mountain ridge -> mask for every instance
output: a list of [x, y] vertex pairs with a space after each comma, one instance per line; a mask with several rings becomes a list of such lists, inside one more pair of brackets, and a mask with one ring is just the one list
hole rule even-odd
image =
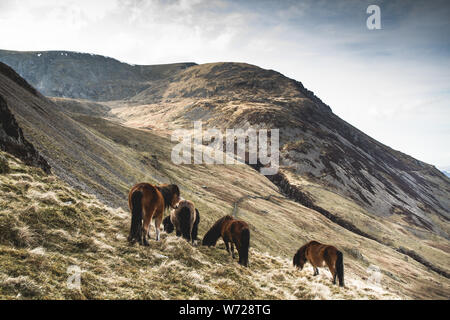
[[[0, 61], [8, 65], [46, 96], [55, 96], [59, 97], [89, 99], [96, 101], [107, 100], [122, 99], [133, 95], [150, 86], [151, 82], [166, 77], [168, 73], [175, 72], [194, 65], [196, 63], [177, 63], [161, 65], [131, 65], [112, 58], [94, 54], [65, 51], [28, 51], [22, 52], [18, 51], [0, 50]], [[89, 75], [80, 83], [80, 75]]]

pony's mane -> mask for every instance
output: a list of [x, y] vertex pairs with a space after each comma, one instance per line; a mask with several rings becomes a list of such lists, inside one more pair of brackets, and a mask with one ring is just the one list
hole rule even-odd
[[229, 215], [226, 215], [215, 222], [215, 223], [205, 235], [202, 242], [203, 245], [211, 246], [215, 246], [217, 242], [217, 241], [221, 235], [221, 231], [222, 225], [225, 221], [234, 219], [233, 218], [233, 217]]
[[156, 186], [156, 187], [161, 193], [164, 199], [164, 207], [165, 209], [169, 208], [170, 204], [171, 204], [172, 200], [174, 194], [177, 194], [177, 196], [180, 196], [180, 191], [178, 186], [174, 184], [170, 184], [172, 185], [164, 185]]
[[306, 249], [309, 244], [310, 243], [308, 243], [299, 248], [295, 255], [294, 256], [293, 261], [293, 265], [295, 266], [299, 266], [300, 260], [302, 258], [306, 259], [305, 257], [305, 253]]

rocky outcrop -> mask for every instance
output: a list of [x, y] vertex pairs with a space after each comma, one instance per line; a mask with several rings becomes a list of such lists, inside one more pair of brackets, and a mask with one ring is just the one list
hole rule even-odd
[[74, 52], [60, 51], [24, 52], [0, 50], [0, 61], [10, 66], [27, 81], [44, 95], [48, 96], [81, 99], [87, 99], [98, 101], [123, 99], [134, 95], [151, 86], [153, 82], [171, 76], [176, 73], [195, 64], [191, 63], [179, 63], [163, 65], [152, 65], [148, 66], [132, 65], [110, 58], [98, 55]]
[[8, 108], [6, 100], [0, 95], [0, 149], [9, 153], [10, 153], [19, 158], [27, 164], [30, 165], [42, 168], [46, 173], [50, 173], [50, 167], [46, 160], [38, 153], [32, 144], [25, 139], [22, 130], [19, 126], [14, 116]]

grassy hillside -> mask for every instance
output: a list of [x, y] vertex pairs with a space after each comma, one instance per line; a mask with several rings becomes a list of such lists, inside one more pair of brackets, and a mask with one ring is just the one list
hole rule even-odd
[[51, 97], [50, 100], [67, 112], [72, 113], [79, 114], [83, 114], [95, 116], [100, 116], [107, 117], [109, 113], [110, 109], [109, 107], [105, 106], [100, 103], [93, 102], [89, 100], [75, 99], [67, 98]]
[[[47, 176], [39, 169], [28, 167], [12, 156], [2, 152], [0, 156], [10, 169], [8, 174], [0, 174], [0, 284], [0, 299], [7, 299], [317, 299], [365, 299], [398, 298], [398, 296], [372, 284], [347, 276], [347, 289], [331, 285], [329, 274], [324, 270], [319, 277], [312, 277], [312, 268], [308, 267], [301, 272], [292, 268], [290, 260], [251, 249], [249, 269], [242, 267], [230, 259], [221, 243], [217, 248], [195, 247], [175, 236], [163, 233], [161, 242], [151, 241], [149, 247], [131, 246], [126, 242], [129, 220], [128, 213], [120, 209], [113, 209], [104, 205], [94, 197], [71, 188], [54, 176]], [[74, 264], [82, 269], [80, 289], [69, 289], [66, 284], [68, 276], [67, 269]]]
[[[159, 174], [159, 181], [171, 181], [180, 185], [183, 197], [194, 201], [202, 214], [202, 221], [200, 225], [200, 234], [204, 233], [221, 215], [233, 213], [235, 203], [239, 202], [236, 214], [250, 224], [252, 234], [251, 247], [257, 251], [281, 257], [289, 266], [292, 255], [299, 246], [309, 240], [314, 239], [328, 243], [332, 234], [334, 244], [344, 251], [345, 259], [346, 278], [363, 286], [370, 286], [370, 269], [375, 266], [380, 268], [382, 279], [380, 290], [389, 291], [403, 298], [415, 298], [446, 297], [449, 291], [449, 284], [446, 279], [428, 270], [424, 266], [389, 248], [367, 239], [356, 235], [333, 223], [314, 211], [304, 207], [282, 196], [271, 182], [247, 166], [218, 166], [194, 165], [176, 166], [170, 160], [171, 144], [164, 138], [153, 133], [129, 128], [95, 117], [80, 115], [74, 118], [101, 139], [107, 139], [121, 146], [129, 157], [145, 156], [148, 175]], [[122, 222], [122, 236], [126, 236], [128, 229], [128, 221], [125, 217], [126, 222]], [[330, 279], [329, 273], [323, 269], [322, 275], [325, 282]], [[125, 202], [127, 189], [123, 188], [123, 197], [117, 199]], [[152, 149], [152, 154], [147, 153]]]
[[[202, 221], [200, 225], [200, 235], [205, 232], [221, 215], [233, 213], [236, 203], [239, 203], [236, 215], [249, 222], [252, 234], [251, 247], [265, 254], [279, 256], [289, 264], [293, 254], [300, 245], [312, 239], [328, 243], [331, 235], [334, 244], [344, 251], [345, 259], [346, 278], [362, 286], [370, 286], [371, 267], [379, 268], [383, 279], [378, 290], [389, 291], [402, 298], [443, 298], [448, 296], [450, 285], [447, 279], [432, 272], [422, 265], [390, 248], [355, 234], [333, 223], [318, 213], [284, 197], [270, 181], [248, 166], [226, 166], [190, 165], [176, 166], [170, 161], [171, 143], [168, 138], [152, 132], [124, 127], [103, 119], [84, 115], [73, 115], [76, 122], [86, 128], [98, 141], [102, 141], [116, 150], [114, 158], [102, 157], [108, 161], [123, 161], [128, 164], [124, 169], [110, 172], [104, 177], [108, 183], [117, 183], [123, 174], [136, 176], [136, 181], [148, 181], [153, 183], [172, 182], [180, 185], [183, 197], [194, 201], [202, 214]], [[94, 171], [101, 168], [100, 164], [79, 162], [76, 167], [80, 179], [86, 179], [82, 172]], [[116, 203], [126, 209], [126, 193], [133, 182], [120, 186], [115, 197]], [[122, 235], [126, 237], [128, 230], [128, 220], [122, 218]], [[322, 273], [325, 283], [331, 277], [325, 269]], [[129, 164], [139, 160], [139, 166], [134, 167]], [[437, 262], [442, 263], [441, 256]], [[140, 172], [145, 167], [144, 174]]]

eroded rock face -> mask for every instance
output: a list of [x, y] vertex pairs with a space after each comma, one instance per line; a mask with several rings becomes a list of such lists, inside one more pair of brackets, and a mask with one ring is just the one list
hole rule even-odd
[[9, 153], [10, 153], [19, 158], [27, 164], [42, 168], [46, 173], [50, 173], [50, 167], [46, 160], [38, 153], [32, 144], [25, 139], [23, 133], [14, 116], [9, 109], [6, 101], [0, 94], [0, 149]]
[[98, 55], [65, 51], [46, 51], [24, 52], [0, 50], [0, 61], [8, 65], [42, 94], [46, 96], [82, 99], [97, 101], [117, 100], [130, 97], [147, 88], [155, 81], [166, 78], [195, 64], [191, 63], [179, 63], [163, 65], [140, 66], [127, 64], [114, 59]]

